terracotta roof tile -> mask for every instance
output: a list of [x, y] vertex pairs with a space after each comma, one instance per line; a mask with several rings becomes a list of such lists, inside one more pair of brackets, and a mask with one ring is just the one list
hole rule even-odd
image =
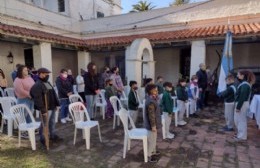
[[[150, 41], [155, 42], [173, 41], [180, 40], [201, 38], [214, 37], [220, 37], [220, 36], [224, 37], [226, 32], [228, 29], [227, 25], [221, 25], [206, 27], [194, 28], [190, 28], [181, 30], [162, 32], [149, 33], [143, 34], [129, 35], [125, 36], [109, 37], [90, 39], [83, 40], [81, 39], [73, 38], [55, 34], [45, 32], [37, 30], [34, 30], [17, 26], [14, 26], [0, 23], [0, 32], [3, 34], [13, 35], [16, 36], [20, 36], [42, 40], [71, 45], [86, 47], [105, 47], [103, 46], [129, 45], [133, 41], [138, 38], [148, 38]], [[233, 25], [229, 26], [229, 29], [233, 32], [234, 36], [245, 35], [253, 35], [260, 34], [260, 23], [254, 22], [255, 23], [241, 24]]]

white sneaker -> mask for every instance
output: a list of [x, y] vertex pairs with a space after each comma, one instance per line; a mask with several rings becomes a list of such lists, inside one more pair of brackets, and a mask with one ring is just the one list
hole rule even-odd
[[65, 121], [72, 121], [72, 119], [68, 117], [64, 118], [67, 120]]
[[61, 123], [66, 124], [64, 123], [68, 123], [67, 122], [66, 118], [62, 118], [64, 119], [61, 119]]
[[175, 135], [170, 133], [168, 133], [166, 137], [168, 139], [174, 139]]
[[188, 123], [184, 121], [180, 121], [179, 120], [178, 125], [182, 126], [187, 124]]

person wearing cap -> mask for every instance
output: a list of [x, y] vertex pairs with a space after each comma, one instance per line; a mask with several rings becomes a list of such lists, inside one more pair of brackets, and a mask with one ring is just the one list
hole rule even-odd
[[[43, 117], [47, 117], [47, 113], [49, 113], [49, 132], [50, 140], [54, 142], [61, 140], [55, 133], [55, 121], [56, 109], [58, 105], [59, 107], [59, 101], [55, 91], [53, 87], [48, 80], [49, 78], [49, 73], [51, 73], [48, 69], [44, 68], [40, 68], [39, 70], [38, 68], [38, 74], [39, 76], [37, 81], [32, 87], [30, 91], [31, 96], [34, 101], [35, 109], [40, 111], [42, 115], [40, 116]], [[44, 145], [45, 145], [45, 141], [43, 133], [43, 126], [42, 124], [39, 131], [40, 137], [40, 142]], [[45, 93], [47, 96], [47, 107], [48, 111], [46, 111], [46, 109], [45, 104], [46, 106], [45, 97]]]

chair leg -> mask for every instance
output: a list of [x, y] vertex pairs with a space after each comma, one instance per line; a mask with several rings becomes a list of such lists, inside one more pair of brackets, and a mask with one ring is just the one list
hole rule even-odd
[[90, 149], [90, 128], [85, 128], [84, 132], [85, 131], [86, 144], [86, 148], [87, 150]]
[[3, 133], [4, 122], [5, 120], [2, 115], [1, 129], [1, 133]]
[[55, 119], [55, 123], [57, 123], [58, 122], [59, 114], [60, 109], [58, 107], [56, 112]]
[[10, 118], [9, 117], [7, 125], [8, 129], [8, 135], [10, 138], [13, 134], [13, 120]]
[[128, 138], [125, 134], [124, 141], [124, 145], [123, 154], [123, 158], [127, 157], [126, 156], [126, 152], [128, 144]]
[[131, 140], [132, 139], [128, 138], [128, 150], [130, 150], [131, 144]]
[[186, 117], [189, 118], [189, 103], [186, 103]]
[[104, 105], [102, 108], [102, 112], [103, 120], [105, 120], [105, 111], [106, 107]]
[[98, 126], [98, 130], [100, 142], [102, 142], [102, 140], [100, 128], [99, 124], [96, 126]]
[[116, 119], [117, 116], [114, 114], [113, 121], [113, 129], [115, 129]]
[[117, 118], [117, 126], [120, 126], [120, 119], [118, 115]]
[[77, 128], [75, 126], [74, 135], [74, 143], [73, 143], [75, 146], [77, 133]]
[[148, 162], [148, 147], [147, 138], [146, 136], [143, 140], [143, 147], [144, 157], [144, 161], [147, 162]]
[[18, 147], [22, 146], [21, 145], [21, 132], [22, 131], [18, 130]]
[[36, 110], [36, 118], [39, 118], [39, 112], [40, 111]]
[[177, 124], [178, 120], [178, 112], [175, 112], [175, 126], [176, 128], [178, 126], [178, 122]]
[[36, 146], [35, 137], [35, 130], [28, 130], [29, 137], [30, 143], [31, 141], [32, 150], [36, 150]]

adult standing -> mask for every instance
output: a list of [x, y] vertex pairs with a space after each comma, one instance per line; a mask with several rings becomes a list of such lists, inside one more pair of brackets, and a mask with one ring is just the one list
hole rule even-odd
[[[53, 87], [48, 80], [49, 78], [49, 73], [51, 73], [48, 69], [44, 68], [40, 68], [39, 70], [38, 68], [38, 79], [31, 89], [30, 93], [34, 101], [35, 107], [35, 108], [41, 112], [41, 117], [43, 118], [43, 122], [47, 120], [47, 113], [49, 113], [49, 119], [48, 117], [49, 122], [46, 122], [50, 124], [48, 126], [49, 128], [49, 135], [51, 140], [55, 142], [55, 141], [62, 140], [55, 133], [55, 121], [56, 109], [58, 105], [59, 107], [59, 101]], [[40, 135], [40, 141], [44, 146], [45, 144], [45, 139], [43, 133], [43, 124], [42, 122], [39, 133]]]
[[208, 105], [209, 94], [211, 93], [213, 85], [214, 77], [212, 74], [212, 72], [210, 66], [207, 66], [206, 70], [207, 78], [207, 86], [205, 94], [205, 106], [209, 106]]
[[69, 96], [73, 94], [73, 88], [70, 81], [68, 79], [68, 71], [65, 69], [61, 69], [60, 74], [57, 78], [56, 81], [56, 85], [57, 87], [60, 100], [61, 110], [61, 121], [64, 125], [67, 121], [72, 121], [69, 117], [68, 113], [69, 97]]
[[[17, 97], [17, 103], [19, 104], [23, 104], [27, 105], [29, 109], [30, 109], [32, 113], [34, 108], [34, 103], [32, 99], [31, 98], [30, 91], [32, 87], [35, 83], [33, 79], [30, 76], [28, 72], [28, 68], [24, 65], [20, 65], [17, 70], [17, 76], [14, 81], [14, 88], [15, 94]], [[26, 119], [28, 123], [31, 122], [29, 115], [27, 115]]]
[[84, 77], [85, 72], [82, 68], [80, 71], [80, 74], [76, 77], [77, 91], [79, 95], [80, 95], [84, 102], [86, 102], [84, 90], [85, 89], [85, 85], [83, 75]]
[[86, 72], [84, 76], [85, 88], [85, 93], [87, 108], [89, 115], [92, 120], [94, 119], [93, 115], [94, 111], [94, 108], [96, 100], [97, 94], [99, 94], [100, 91], [99, 86], [99, 79], [96, 71], [96, 67], [95, 63], [91, 62], [87, 65], [88, 72]]
[[104, 89], [106, 86], [106, 82], [109, 78], [110, 79], [111, 74], [110, 73], [110, 69], [107, 65], [106, 67], [105, 65], [103, 73], [101, 75], [100, 84], [102, 89]]
[[121, 76], [119, 74], [119, 68], [117, 67], [115, 67], [111, 69], [112, 73], [110, 78], [112, 79], [113, 83], [114, 86], [119, 94], [118, 96], [120, 97], [120, 95], [124, 90], [124, 88]]
[[202, 62], [199, 66], [200, 70], [198, 71], [197, 71], [196, 75], [198, 78], [198, 83], [199, 91], [201, 92], [199, 92], [198, 109], [201, 109], [201, 111], [204, 107], [206, 89], [208, 84], [208, 79], [206, 71], [206, 65], [203, 63]]
[[[3, 91], [7, 86], [7, 80], [4, 73], [2, 69], [0, 69], [0, 86], [2, 89]], [[0, 92], [0, 97], [3, 96], [5, 95], [1, 95], [1, 93]]]
[[16, 68], [11, 74], [11, 75], [13, 82], [17, 76], [17, 72], [20, 65], [21, 67], [21, 64], [16, 64]]
[[158, 94], [160, 95], [164, 93], [163, 81], [163, 77], [161, 76], [159, 76], [158, 75], [156, 84], [158, 89]]

